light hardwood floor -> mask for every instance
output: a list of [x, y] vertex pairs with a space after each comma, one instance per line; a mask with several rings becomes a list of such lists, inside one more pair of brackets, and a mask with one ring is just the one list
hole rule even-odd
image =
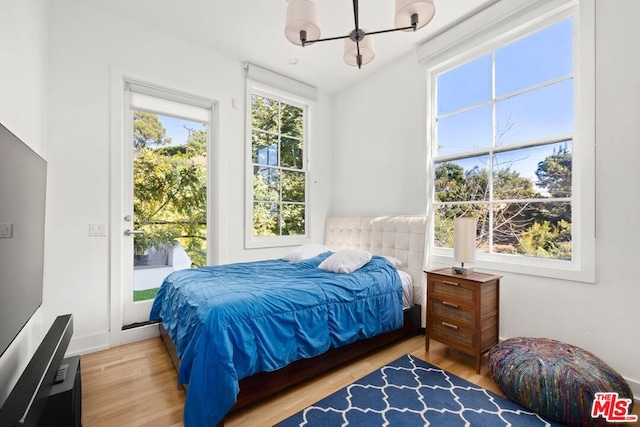
[[[160, 338], [142, 341], [87, 355], [81, 357], [83, 427], [142, 426], [156, 427], [181, 426], [185, 393], [177, 387], [177, 376]], [[335, 370], [282, 392], [264, 401], [233, 413], [226, 418], [224, 426], [271, 426], [326, 396], [405, 354], [411, 354], [481, 386], [500, 394], [495, 384], [488, 375], [486, 357], [483, 357], [481, 374], [476, 374], [472, 357], [432, 341], [429, 353], [425, 351], [423, 336], [417, 336], [386, 347]], [[640, 405], [636, 404], [633, 412], [638, 415]]]

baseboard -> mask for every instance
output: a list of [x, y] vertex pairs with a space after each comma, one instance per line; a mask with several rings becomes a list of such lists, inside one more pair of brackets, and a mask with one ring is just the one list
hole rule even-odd
[[635, 401], [640, 403], [640, 382], [632, 380], [625, 378], [625, 379], [629, 385], [632, 391]]
[[[111, 334], [107, 332], [92, 335], [79, 337], [72, 337], [68, 348], [65, 357], [77, 356], [111, 348]], [[154, 323], [124, 330], [119, 331], [118, 343], [114, 345], [122, 345], [159, 336], [158, 325]]]
[[65, 357], [71, 357], [94, 352], [110, 348], [110, 336], [109, 332], [102, 333], [86, 336], [77, 337], [77, 336], [72, 337], [66, 353]]
[[152, 324], [147, 324], [132, 328], [125, 329], [120, 332], [120, 344], [122, 345], [147, 339], [153, 338], [159, 336], [159, 330], [157, 322]]

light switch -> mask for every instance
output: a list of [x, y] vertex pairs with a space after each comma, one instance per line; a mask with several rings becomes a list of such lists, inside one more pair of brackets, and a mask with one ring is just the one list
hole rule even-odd
[[106, 225], [104, 224], [89, 224], [89, 236], [106, 236]]
[[12, 238], [13, 236], [13, 223], [0, 223], [0, 238]]

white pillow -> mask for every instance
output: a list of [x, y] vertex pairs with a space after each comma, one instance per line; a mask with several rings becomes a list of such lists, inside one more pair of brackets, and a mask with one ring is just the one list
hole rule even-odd
[[298, 261], [314, 257], [322, 253], [329, 251], [330, 249], [324, 245], [320, 244], [305, 244], [300, 246], [289, 251], [282, 259], [286, 261]]
[[346, 274], [354, 272], [368, 263], [371, 259], [371, 254], [365, 251], [347, 249], [345, 250], [341, 250], [336, 252], [324, 260], [317, 268], [327, 271]]
[[399, 259], [392, 256], [382, 256], [388, 260], [391, 265], [395, 268], [397, 268], [402, 266], [402, 261]]

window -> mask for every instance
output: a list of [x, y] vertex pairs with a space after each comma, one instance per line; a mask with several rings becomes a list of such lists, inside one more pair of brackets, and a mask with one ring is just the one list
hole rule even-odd
[[430, 174], [433, 179], [431, 209], [433, 216], [432, 251], [436, 257], [450, 257], [453, 240], [453, 218], [460, 216], [478, 217], [477, 239], [478, 265], [497, 269], [589, 281], [594, 277], [585, 264], [593, 248], [589, 246], [589, 233], [593, 233], [592, 208], [588, 203], [593, 197], [593, 185], [583, 179], [593, 173], [593, 162], [588, 133], [580, 133], [588, 110], [578, 108], [576, 101], [584, 84], [579, 78], [578, 8], [572, 3], [556, 1], [563, 8], [540, 14], [527, 12], [536, 18], [525, 20], [527, 13], [519, 13], [520, 25], [498, 31], [497, 23], [491, 36], [485, 36], [486, 42], [463, 49], [456, 45], [457, 53], [429, 69], [430, 101]]
[[254, 245], [269, 246], [283, 244], [293, 244], [295, 239], [303, 239], [307, 237], [307, 187], [308, 175], [306, 158], [307, 154], [307, 126], [308, 106], [301, 101], [289, 98], [275, 90], [267, 91], [252, 85], [250, 101], [251, 110], [250, 127], [251, 214], [251, 238], [247, 240]]

